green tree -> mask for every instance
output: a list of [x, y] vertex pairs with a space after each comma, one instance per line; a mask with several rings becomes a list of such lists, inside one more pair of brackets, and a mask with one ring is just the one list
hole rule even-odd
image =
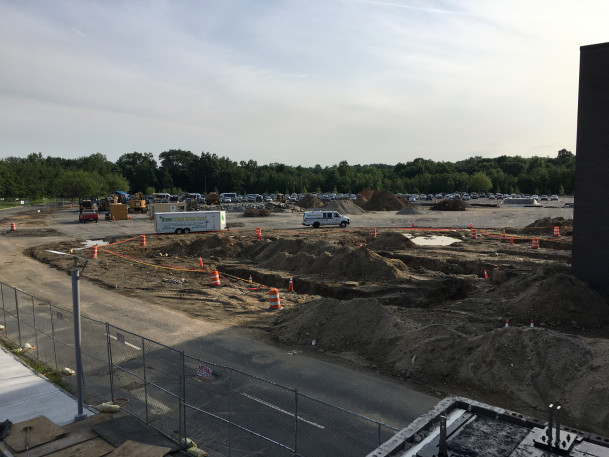
[[130, 188], [132, 192], [143, 192], [148, 187], [155, 187], [158, 185], [157, 176], [157, 164], [152, 153], [145, 153], [133, 152], [121, 156], [118, 160], [116, 164], [120, 174], [128, 180]]
[[493, 184], [490, 178], [483, 172], [476, 172], [470, 176], [469, 187], [472, 191], [479, 192], [487, 192], [492, 189]]

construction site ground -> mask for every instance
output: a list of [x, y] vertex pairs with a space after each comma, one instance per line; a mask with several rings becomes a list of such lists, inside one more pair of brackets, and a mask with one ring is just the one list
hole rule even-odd
[[[570, 275], [572, 214], [560, 208], [470, 208], [462, 212], [435, 212], [424, 206], [409, 214], [384, 211], [350, 214], [353, 223], [346, 229], [301, 227], [299, 213], [275, 213], [263, 218], [244, 218], [237, 214], [228, 214], [230, 231], [184, 235], [155, 235], [147, 215], [134, 215], [130, 221], [104, 222], [74, 229], [77, 223], [53, 209], [20, 213], [19, 229], [5, 236], [42, 236], [37, 246], [27, 249], [25, 254], [68, 272], [73, 260], [49, 251], [89, 254], [89, 244], [99, 244], [97, 261], [84, 277], [104, 287], [217, 324], [250, 328], [252, 334], [313, 354], [338, 359], [430, 390], [439, 395], [461, 395], [543, 418], [548, 403], [562, 403], [566, 424], [605, 435], [609, 427], [609, 331], [609, 307], [607, 300]], [[279, 288], [282, 310], [269, 311], [269, 288]], [[141, 246], [141, 236], [115, 236], [128, 224], [146, 235], [146, 246]], [[219, 270], [222, 286], [210, 287], [210, 270]], [[540, 249], [532, 248], [532, 237], [538, 238]], [[261, 241], [256, 239], [255, 226], [262, 229]], [[468, 223], [478, 230], [474, 240]], [[290, 276], [295, 291], [288, 291]], [[455, 242], [443, 246], [444, 237]], [[561, 236], [553, 236], [558, 224]]]

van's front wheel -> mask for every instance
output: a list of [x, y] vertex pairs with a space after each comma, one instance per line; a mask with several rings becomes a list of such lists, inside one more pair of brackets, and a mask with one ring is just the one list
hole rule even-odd
[[342, 221], [340, 224], [341, 229], [342, 228], [345, 228], [347, 226], [347, 222], [346, 221]]
[[320, 227], [320, 223], [318, 222], [314, 222], [313, 225], [314, 228], [318, 228]]

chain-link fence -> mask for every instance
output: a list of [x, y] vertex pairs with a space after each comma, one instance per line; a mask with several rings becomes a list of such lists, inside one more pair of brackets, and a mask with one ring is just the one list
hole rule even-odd
[[[309, 457], [350, 457], [368, 454], [396, 432], [396, 428], [300, 393], [296, 390], [229, 367], [211, 363], [113, 325], [81, 316], [83, 387], [87, 402], [113, 401], [124, 404], [123, 409], [178, 443], [188, 436], [214, 456], [246, 457], [251, 456], [282, 457], [292, 456]], [[75, 366], [74, 316], [71, 310], [57, 306], [0, 282], [3, 336], [22, 347], [29, 343], [33, 348], [29, 352], [33, 356], [55, 370]]]

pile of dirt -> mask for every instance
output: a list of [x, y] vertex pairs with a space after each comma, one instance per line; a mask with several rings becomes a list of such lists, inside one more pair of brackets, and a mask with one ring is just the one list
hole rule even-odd
[[[200, 257], [207, 258], [212, 256], [219, 257], [233, 258], [240, 255], [246, 247], [251, 245], [254, 241], [226, 233], [216, 233], [212, 235], [195, 235], [188, 238], [179, 239], [170, 243], [162, 248], [161, 254], [174, 258], [189, 257]], [[149, 247], [147, 257], [155, 257], [159, 254], [153, 245]]]
[[369, 242], [367, 246], [371, 249], [376, 250], [403, 250], [416, 249], [419, 247], [400, 232], [391, 231], [387, 232], [383, 232]]
[[437, 203], [431, 206], [430, 210], [443, 211], [466, 211], [467, 204], [461, 200], [442, 200]]
[[552, 235], [555, 226], [561, 227], [560, 232], [561, 236], [572, 236], [573, 219], [565, 219], [562, 217], [551, 218], [547, 217], [536, 220], [518, 232], [520, 233], [527, 234], [548, 235]]
[[413, 206], [407, 206], [396, 212], [398, 213], [395, 214], [402, 215], [413, 215], [420, 214], [420, 211], [418, 210]]
[[282, 270], [295, 274], [315, 275], [328, 280], [372, 281], [393, 282], [399, 283], [408, 279], [408, 268], [402, 261], [383, 257], [368, 249], [358, 247], [333, 245], [323, 241], [311, 242], [303, 240], [290, 240], [282, 239], [274, 241], [266, 239], [261, 242], [255, 244], [245, 251], [245, 255], [253, 259], [257, 264], [270, 268]]
[[354, 203], [350, 200], [333, 200], [320, 209], [325, 210], [337, 211], [342, 214], [361, 214], [366, 212], [364, 209]]
[[247, 208], [244, 212], [243, 217], [266, 217], [270, 216], [270, 212], [268, 209], [264, 208], [260, 208], [250, 207], [251, 208]]
[[508, 299], [502, 308], [505, 315], [522, 323], [532, 320], [543, 326], [564, 327], [572, 326], [578, 328], [593, 329], [605, 326], [609, 323], [609, 306], [606, 299], [573, 276], [564, 272], [554, 272], [548, 268], [542, 268], [528, 278], [516, 277], [500, 285], [500, 289]]
[[407, 200], [402, 197], [399, 197], [393, 193], [385, 190], [380, 190], [373, 193], [369, 199], [360, 205], [360, 206], [367, 211], [397, 211], [411, 205]]
[[308, 194], [294, 205], [306, 209], [309, 208], [319, 208], [324, 206], [325, 202], [316, 196], [311, 194]]
[[537, 227], [535, 228], [544, 227], [552, 227], [557, 226], [561, 227], [565, 226], [569, 226], [569, 227], [573, 226], [573, 219], [564, 219], [563, 217], [559, 217], [551, 218], [547, 217], [536, 220], [530, 224], [525, 227], [528, 228]]
[[464, 333], [449, 324], [435, 323], [422, 326], [408, 320], [414, 311], [400, 315], [395, 308], [381, 304], [377, 299], [359, 299], [350, 300], [320, 299], [291, 308], [276, 319], [272, 336], [282, 343], [312, 347], [313, 340], [316, 350], [331, 351], [352, 362], [393, 373], [403, 379], [443, 391], [448, 383], [452, 394], [467, 395], [476, 392], [480, 401], [499, 402], [507, 395], [525, 413], [537, 415], [549, 403], [560, 401], [569, 417], [581, 423], [594, 424], [600, 430], [609, 420], [609, 411], [605, 406], [609, 400], [609, 392], [604, 385], [609, 373], [609, 341], [564, 334], [547, 328], [503, 327], [479, 334]]

